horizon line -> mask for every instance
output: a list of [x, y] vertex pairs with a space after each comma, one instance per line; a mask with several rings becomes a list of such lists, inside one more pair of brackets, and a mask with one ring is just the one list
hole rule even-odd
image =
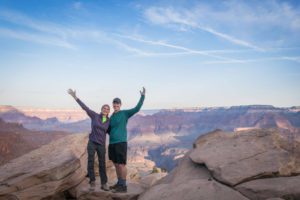
[[[300, 105], [282, 106], [275, 106], [271, 104], [236, 104], [238, 105], [222, 106], [199, 106], [183, 107], [179, 107], [161, 108], [153, 108], [141, 109], [141, 111], [158, 110], [185, 110], [183, 109], [190, 110], [200, 109], [215, 108], [225, 108], [238, 107], [257, 106], [270, 106], [276, 108], [295, 108], [299, 107], [300, 109]], [[58, 111], [62, 111], [60, 110], [67, 111], [79, 111], [83, 109], [79, 108], [73, 108], [75, 109], [69, 108], [54, 108], [44, 107], [26, 106], [22, 106], [4, 105], [0, 105], [0, 109], [2, 107], [12, 107], [19, 110], [24, 110], [28, 109], [29, 110], [41, 110]]]

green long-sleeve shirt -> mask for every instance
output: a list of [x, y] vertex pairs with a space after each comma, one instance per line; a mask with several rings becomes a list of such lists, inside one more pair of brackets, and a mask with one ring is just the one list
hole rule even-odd
[[143, 104], [145, 97], [145, 95], [141, 95], [140, 99], [138, 103], [134, 108], [127, 110], [121, 110], [115, 113], [113, 113], [110, 119], [110, 125], [109, 129], [110, 139], [109, 143], [111, 144], [123, 142], [127, 142], [127, 125], [128, 119], [138, 112], [141, 108]]

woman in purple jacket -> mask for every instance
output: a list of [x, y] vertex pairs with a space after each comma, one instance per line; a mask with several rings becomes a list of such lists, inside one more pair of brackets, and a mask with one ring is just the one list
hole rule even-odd
[[105, 146], [106, 138], [106, 134], [108, 130], [109, 124], [109, 119], [108, 115], [110, 111], [110, 107], [106, 104], [102, 106], [100, 115], [87, 107], [76, 95], [76, 91], [69, 88], [68, 92], [77, 102], [81, 107], [87, 114], [91, 119], [91, 132], [89, 135], [89, 139], [87, 147], [88, 157], [88, 174], [90, 181], [91, 190], [95, 190], [95, 182], [94, 163], [94, 159], [95, 151], [97, 152], [99, 164], [99, 172], [101, 180], [101, 189], [108, 191], [109, 189], [107, 182], [106, 166], [105, 162], [106, 144]]

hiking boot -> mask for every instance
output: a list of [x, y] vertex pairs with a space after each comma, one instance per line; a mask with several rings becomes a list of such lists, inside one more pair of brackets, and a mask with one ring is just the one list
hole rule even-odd
[[95, 181], [91, 181], [90, 184], [90, 188], [89, 189], [90, 191], [94, 191], [95, 189], [95, 184], [96, 186]]
[[109, 187], [110, 190], [111, 188], [111, 190], [115, 189], [120, 185], [117, 183], [114, 185]]
[[106, 182], [106, 184], [102, 184], [101, 187], [101, 189], [105, 191], [109, 191], [110, 189], [107, 184]]
[[125, 185], [119, 185], [111, 192], [116, 193], [126, 193], [127, 191], [127, 186]]

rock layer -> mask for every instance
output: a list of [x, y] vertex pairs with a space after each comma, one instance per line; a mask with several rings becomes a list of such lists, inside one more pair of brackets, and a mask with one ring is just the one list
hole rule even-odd
[[269, 198], [282, 197], [280, 198], [287, 199], [300, 199], [300, 188], [299, 190], [300, 182], [300, 176], [294, 176], [290, 177], [286, 177], [270, 178], [255, 180], [244, 183], [237, 186], [236, 189], [246, 196], [251, 199], [259, 200], [263, 200]]
[[212, 173], [215, 178], [221, 182], [233, 186], [241, 183], [259, 178], [286, 176], [290, 176], [300, 174], [300, 142], [296, 140], [289, 140], [289, 138], [282, 135], [279, 129], [260, 129], [256, 130], [244, 131], [230, 133], [226, 133], [221, 131], [216, 131], [199, 138], [194, 145], [195, 147], [190, 156], [193, 161], [200, 164], [205, 164]]
[[179, 166], [173, 170], [170, 174], [163, 178], [139, 197], [139, 200], [172, 200], [176, 199], [185, 200], [190, 200], [194, 199], [207, 200], [219, 199], [226, 200], [247, 200], [247, 198], [242, 195], [238, 192], [231, 188], [216, 181], [211, 177], [210, 173], [205, 166], [200, 165], [192, 162], [189, 158], [189, 152], [183, 159], [179, 164]]
[[14, 198], [19, 199], [32, 199], [30, 200], [40, 199], [60, 193], [80, 183], [84, 178], [86, 174], [86, 165], [87, 161], [86, 146], [81, 144], [86, 144], [87, 140], [87, 134], [78, 134], [74, 135], [70, 135], [42, 147], [20, 157], [0, 167], [0, 199]]
[[80, 184], [73, 188], [69, 191], [72, 195], [74, 197], [79, 200], [100, 200], [98, 199], [105, 200], [134, 200], [138, 198], [138, 197], [144, 190], [139, 184], [133, 183], [129, 183], [127, 187], [128, 187], [128, 189], [127, 193], [113, 193], [110, 191], [108, 192], [100, 189], [100, 185], [99, 182], [96, 182], [96, 186], [94, 191], [90, 191], [90, 189], [89, 184], [87, 180], [82, 181]]

